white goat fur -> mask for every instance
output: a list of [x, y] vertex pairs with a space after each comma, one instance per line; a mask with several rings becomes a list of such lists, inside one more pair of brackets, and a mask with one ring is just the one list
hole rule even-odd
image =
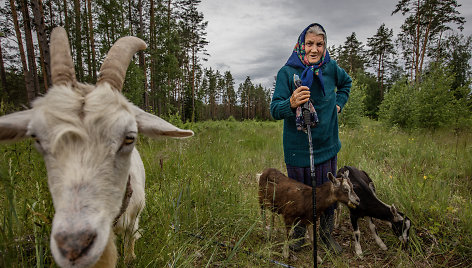
[[[114, 243], [113, 222], [119, 213], [129, 177], [133, 192], [127, 209], [119, 219], [114, 229], [118, 234], [124, 234], [126, 262], [134, 258], [134, 241], [139, 238], [138, 227], [139, 215], [145, 204], [145, 173], [143, 163], [138, 152], [134, 147], [138, 131], [151, 137], [164, 136], [185, 137], [193, 135], [193, 131], [180, 129], [155, 116], [147, 113], [132, 104], [106, 81], [95, 86], [77, 83], [53, 85], [46, 95], [34, 101], [32, 109], [0, 117], [0, 141], [11, 141], [32, 137], [36, 140], [37, 150], [42, 154], [47, 168], [49, 189], [51, 194], [55, 211], [51, 234], [51, 250], [57, 264], [63, 267], [112, 267], [116, 265], [117, 253]], [[72, 237], [85, 231], [93, 241], [79, 256], [71, 257], [68, 247], [58, 247], [58, 237]]]

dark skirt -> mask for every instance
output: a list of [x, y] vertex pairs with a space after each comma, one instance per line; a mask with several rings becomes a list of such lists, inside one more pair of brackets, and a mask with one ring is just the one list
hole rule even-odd
[[[328, 171], [335, 175], [337, 171], [337, 155], [323, 163], [319, 164], [320, 165], [315, 165], [316, 187], [330, 180], [327, 177]], [[287, 172], [287, 176], [293, 179], [303, 183], [307, 185], [312, 186], [311, 171], [310, 167], [297, 167], [286, 164]], [[330, 215], [334, 213], [334, 210], [337, 206], [336, 202], [334, 205], [327, 209], [324, 213]]]

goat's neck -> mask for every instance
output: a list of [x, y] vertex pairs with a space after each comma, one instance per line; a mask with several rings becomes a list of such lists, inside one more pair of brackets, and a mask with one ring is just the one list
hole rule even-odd
[[317, 216], [321, 215], [319, 213], [323, 212], [329, 207], [335, 203], [336, 201], [334, 194], [333, 184], [331, 182], [327, 182], [316, 188], [316, 198]]
[[392, 214], [390, 206], [387, 205], [380, 201], [381, 204], [378, 206], [375, 217], [381, 220], [392, 222], [394, 217], [394, 215]]

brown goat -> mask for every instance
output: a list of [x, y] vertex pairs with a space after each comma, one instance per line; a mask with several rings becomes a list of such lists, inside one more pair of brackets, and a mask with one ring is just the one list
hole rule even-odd
[[[307, 226], [312, 224], [313, 214], [312, 187], [292, 179], [286, 176], [278, 170], [273, 168], [267, 168], [258, 176], [259, 186], [259, 203], [262, 210], [268, 209], [275, 213], [282, 215], [285, 223], [287, 239], [289, 239], [290, 232], [295, 224], [299, 221]], [[348, 173], [339, 178], [335, 178], [332, 173], [328, 173], [329, 181], [316, 188], [316, 205], [317, 219], [319, 219], [320, 215], [329, 207], [337, 202], [340, 202], [352, 207], [359, 205], [359, 200], [348, 177]], [[285, 258], [289, 257], [287, 243], [285, 244], [283, 254]], [[311, 232], [309, 227], [310, 239], [313, 243], [313, 236]]]

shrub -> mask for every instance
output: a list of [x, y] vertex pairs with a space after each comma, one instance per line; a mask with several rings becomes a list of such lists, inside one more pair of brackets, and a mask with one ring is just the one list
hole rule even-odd
[[419, 84], [416, 96], [417, 104], [414, 108], [414, 119], [415, 126], [420, 128], [437, 129], [440, 127], [449, 125], [454, 121], [452, 120], [456, 115], [454, 114], [455, 106], [455, 99], [452, 91], [451, 91], [454, 80], [454, 76], [445, 68], [441, 67], [437, 64], [433, 64], [429, 73], [425, 75], [424, 80]]
[[[438, 63], [433, 63], [427, 71], [422, 77], [422, 81], [416, 84], [410, 82], [405, 78], [396, 82], [385, 96], [384, 100], [380, 106], [379, 119], [388, 126], [392, 126], [396, 125], [400, 127], [410, 129], [414, 128], [429, 129], [435, 130], [442, 127], [469, 128], [472, 119], [469, 106], [470, 100], [468, 85], [452, 91], [452, 87], [454, 80], [454, 75], [450, 72], [448, 68], [443, 66]], [[456, 97], [454, 93], [458, 96], [464, 97]]]
[[387, 125], [392, 126], [397, 125], [403, 128], [412, 127], [413, 123], [411, 120], [416, 102], [415, 96], [416, 90], [408, 82], [406, 78], [404, 78], [393, 85], [391, 89], [386, 93], [383, 101], [379, 108], [379, 119]]
[[347, 125], [345, 126], [355, 127], [360, 125], [361, 118], [365, 115], [365, 108], [364, 104], [365, 94], [365, 85], [360, 83], [356, 80], [353, 80], [352, 86], [348, 102], [346, 104], [343, 109], [341, 115], [340, 113], [339, 121], [341, 125]]

